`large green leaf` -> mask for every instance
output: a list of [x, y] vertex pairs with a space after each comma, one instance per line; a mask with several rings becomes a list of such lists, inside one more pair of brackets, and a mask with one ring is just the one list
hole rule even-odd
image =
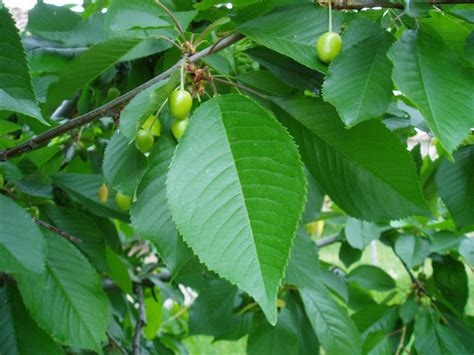
[[29, 314], [22, 301], [17, 289], [14, 285], [7, 285], [0, 288], [0, 353], [4, 355], [29, 354], [45, 354], [52, 355], [63, 354], [62, 350], [33, 320]]
[[413, 161], [403, 144], [381, 123], [373, 120], [364, 122], [349, 130], [345, 129], [333, 107], [319, 99], [304, 97], [285, 98], [274, 99], [279, 107], [275, 111], [279, 119], [286, 125], [300, 147], [301, 154], [310, 172], [328, 195], [349, 214], [357, 218], [371, 221], [402, 218], [414, 214], [427, 214], [427, 207], [423, 197]]
[[40, 273], [44, 271], [45, 254], [45, 250], [43, 237], [39, 229], [28, 213], [7, 197], [0, 195], [0, 270], [4, 272], [25, 272]]
[[324, 83], [323, 90], [324, 99], [335, 106], [345, 124], [350, 127], [368, 119], [380, 118], [386, 111], [391, 101], [392, 93], [392, 83], [391, 76], [392, 66], [386, 55], [392, 41], [388, 34], [382, 33], [365, 39], [344, 51], [331, 63], [327, 77]]
[[211, 269], [249, 293], [260, 305], [271, 323], [276, 323], [276, 295], [286, 266], [297, 225], [304, 206], [306, 189], [303, 168], [296, 146], [286, 131], [270, 113], [245, 96], [229, 95], [215, 98], [200, 106], [192, 116], [189, 127], [177, 148], [170, 169], [167, 182], [167, 193], [173, 217], [185, 240], [204, 263]]
[[108, 202], [104, 203], [100, 202], [98, 195], [98, 191], [104, 180], [103, 176], [92, 174], [79, 174], [67, 173], [65, 174], [57, 174], [53, 176], [54, 183], [65, 190], [70, 193], [70, 195], [87, 209], [99, 216], [117, 218], [126, 220], [127, 216], [119, 210], [115, 203], [114, 197], [116, 192], [110, 190]]
[[53, 83], [49, 88], [47, 96], [47, 103], [46, 108], [48, 112], [52, 112], [61, 101], [70, 98], [86, 84], [97, 77], [103, 72], [111, 67], [116, 63], [127, 53], [140, 43], [142, 39], [126, 38], [117, 38], [96, 45], [81, 54], [65, 67], [63, 71], [59, 74], [59, 80]]
[[135, 189], [148, 169], [148, 163], [146, 158], [135, 146], [135, 144], [130, 144], [126, 138], [119, 132], [116, 132], [109, 142], [104, 152], [103, 171], [105, 179], [109, 185], [118, 191], [129, 196], [133, 196]]
[[105, 236], [94, 220], [90, 217], [76, 210], [58, 207], [56, 206], [45, 206], [42, 210], [55, 226], [81, 240], [81, 243], [78, 244], [78, 248], [88, 257], [90, 261], [99, 271], [107, 271], [107, 265], [105, 249]]
[[182, 240], [173, 221], [166, 196], [166, 180], [168, 173], [169, 167], [176, 145], [174, 139], [167, 135], [161, 137], [151, 152], [149, 162], [150, 168], [144, 176], [137, 189], [137, 197], [131, 208], [131, 215], [133, 227], [138, 234], [154, 243], [170, 271], [174, 274], [192, 257], [192, 253], [189, 248]]
[[[319, 60], [316, 55], [315, 45], [318, 38], [328, 30], [328, 13], [326, 9], [319, 8], [313, 4], [304, 3], [299, 5], [285, 7], [266, 15], [247, 22], [239, 26], [238, 30], [258, 43], [289, 57], [306, 66], [324, 73], [327, 71], [327, 66]], [[333, 30], [338, 32], [344, 16], [341, 12], [333, 12]]]
[[451, 162], [446, 159], [443, 160], [437, 172], [436, 179], [439, 193], [449, 210], [458, 228], [470, 226], [474, 226], [474, 145], [470, 145], [459, 150], [454, 155], [455, 162]]
[[414, 330], [415, 338], [415, 348], [419, 354], [442, 355], [466, 355], [470, 353], [465, 348], [462, 342], [454, 335], [450, 329], [440, 323], [440, 316], [438, 312], [434, 310], [429, 310], [423, 307], [418, 313], [416, 318]]
[[18, 31], [13, 20], [5, 6], [0, 5], [0, 110], [5, 110], [17, 112], [33, 117], [45, 124], [48, 124], [42, 117], [32, 85], [26, 58], [25, 54]]
[[431, 251], [429, 241], [423, 238], [418, 236], [408, 235], [401, 235], [396, 239], [395, 246], [395, 251], [410, 269], [421, 264], [429, 255]]
[[422, 113], [433, 132], [438, 138], [443, 147], [450, 153], [454, 151], [468, 134], [470, 128], [474, 126], [474, 116], [472, 110], [474, 100], [473, 79], [463, 68], [459, 59], [434, 32], [427, 31], [424, 25], [419, 32], [409, 30], [405, 31], [400, 40], [393, 46], [388, 55], [394, 65], [393, 78], [399, 90], [415, 104]]
[[108, 322], [108, 303], [99, 278], [85, 257], [70, 243], [60, 236], [50, 233], [45, 233], [47, 244], [47, 253], [46, 270], [40, 277], [29, 274], [18, 274], [16, 277], [23, 300], [33, 319], [56, 340], [63, 344], [97, 351], [101, 351], [101, 342], [106, 338], [105, 334]]
[[349, 317], [346, 312], [331, 296], [325, 287], [321, 285], [313, 288], [304, 288], [300, 290], [301, 295], [307, 315], [320, 342], [327, 354], [361, 354], [361, 345], [360, 334], [354, 323]]
[[[122, 135], [130, 141], [134, 140], [138, 129], [150, 115], [155, 113], [166, 100], [171, 92], [176, 88], [179, 82], [179, 71], [176, 71], [169, 79], [158, 83], [141, 92], [130, 101], [121, 113], [120, 118], [120, 128]], [[150, 96], [153, 91], [153, 100], [150, 100]]]

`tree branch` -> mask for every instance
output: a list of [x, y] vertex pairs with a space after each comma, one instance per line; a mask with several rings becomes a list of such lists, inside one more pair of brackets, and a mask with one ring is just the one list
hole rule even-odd
[[339, 237], [339, 234], [338, 234], [336, 235], [335, 235], [323, 238], [316, 241], [316, 246], [319, 248], [321, 248], [332, 244], [338, 241]]
[[146, 316], [143, 291], [142, 285], [138, 283], [134, 285], [134, 290], [137, 296], [139, 309], [138, 310], [138, 318], [136, 322], [134, 335], [133, 340], [133, 355], [140, 355], [141, 351], [140, 349], [141, 335], [142, 328], [146, 323]]
[[81, 244], [82, 240], [77, 238], [58, 228], [45, 222], [44, 221], [37, 218], [33, 218], [33, 221], [37, 224], [61, 236], [68, 240], [77, 244]]
[[[155, 84], [169, 77], [181, 64], [178, 61], [174, 66], [145, 83], [117, 98], [87, 113], [69, 121], [62, 125], [58, 126], [14, 147], [0, 151], [0, 161], [5, 161], [11, 158], [36, 149], [46, 144], [52, 139], [107, 115], [112, 112], [116, 112], [135, 96], [142, 91]], [[223, 38], [213, 45], [189, 57], [187, 60], [191, 62], [195, 62], [206, 56], [210, 55], [230, 46], [244, 37], [243, 35], [236, 33]]]
[[[390, 0], [332, 0], [332, 8], [342, 10], [354, 10], [366, 8], [374, 8], [378, 7], [385, 8], [394, 8], [403, 9], [404, 5], [400, 3], [391, 2]], [[427, 0], [427, 3], [434, 5], [460, 4], [474, 3], [474, 0]], [[329, 0], [314, 0], [315, 3], [318, 3], [324, 6], [328, 6]]]

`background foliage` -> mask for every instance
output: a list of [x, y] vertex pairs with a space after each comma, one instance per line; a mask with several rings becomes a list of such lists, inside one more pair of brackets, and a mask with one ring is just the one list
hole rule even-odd
[[[164, 7], [154, 0], [84, 0], [82, 12], [39, 2], [29, 13], [26, 29], [19, 32], [8, 10], [0, 3], [0, 150], [0, 340], [0, 354], [85, 354], [89, 353], [198, 354], [248, 353], [253, 354], [472, 354], [474, 350], [474, 138], [474, 5], [429, 6], [422, 2], [403, 2], [404, 10], [333, 11], [333, 28], [343, 36], [343, 52], [328, 66], [317, 59], [314, 42], [328, 29], [328, 9], [306, 0], [162, 1]], [[175, 65], [184, 56], [212, 47], [234, 33], [242, 34], [194, 64], [187, 60], [185, 86], [195, 96], [189, 126], [179, 144], [169, 131], [174, 120], [165, 101], [180, 81], [179, 70], [139, 91], [134, 89]], [[137, 130], [157, 111], [162, 131], [149, 153], [141, 154], [134, 142]], [[39, 146], [29, 139], [89, 116], [92, 123], [52, 135]], [[117, 193], [131, 196], [131, 210], [122, 211], [114, 200]], [[105, 183], [109, 195], [101, 199], [97, 192]], [[13, 155], [11, 150], [26, 142], [24, 150]]]

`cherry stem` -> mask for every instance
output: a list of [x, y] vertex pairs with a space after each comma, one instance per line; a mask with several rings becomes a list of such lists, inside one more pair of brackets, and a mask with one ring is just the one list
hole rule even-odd
[[185, 77], [184, 73], [185, 69], [185, 61], [186, 57], [183, 57], [182, 61], [181, 62], [181, 70], [180, 85], [180, 89], [183, 90], [184, 90], [184, 83]]
[[163, 103], [162, 103], [157, 112], [156, 112], [152, 121], [147, 129], [147, 132], [150, 133], [152, 128], [152, 127], [156, 121], [158, 119], [159, 115], [167, 102], [168, 102], [168, 98], [167, 97]]
[[329, 32], [332, 32], [332, 0], [330, 0], [329, 3]]

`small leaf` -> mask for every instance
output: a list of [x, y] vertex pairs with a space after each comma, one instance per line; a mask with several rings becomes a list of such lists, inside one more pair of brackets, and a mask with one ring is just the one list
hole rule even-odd
[[[326, 9], [316, 7], [314, 4], [304, 3], [298, 5], [285, 7], [277, 10], [267, 15], [256, 18], [239, 26], [238, 30], [258, 43], [289, 57], [306, 66], [324, 73], [327, 71], [326, 65], [317, 59], [315, 45], [318, 38], [328, 30], [328, 17]], [[338, 32], [344, 15], [338, 11], [333, 13], [333, 31]]]
[[368, 222], [363, 221], [353, 218], [348, 218], [346, 224], [344, 232], [346, 237], [347, 242], [354, 248], [362, 250], [367, 246], [374, 240], [378, 239], [380, 235], [380, 228], [375, 224]]
[[0, 195], [0, 270], [13, 273], [27, 271], [33, 273], [40, 273], [44, 271], [45, 253], [45, 245], [43, 236], [38, 227], [32, 220], [31, 216], [14, 202], [5, 196]]
[[22, 301], [19, 293], [15, 286], [11, 284], [0, 287], [0, 354], [30, 354], [34, 353], [39, 354], [58, 355], [63, 353], [62, 349], [36, 324], [29, 314]]
[[419, 265], [423, 263], [425, 259], [429, 256], [430, 252], [430, 242], [427, 240], [421, 237], [410, 235], [401, 235], [396, 239], [395, 246], [395, 250], [396, 252], [409, 268], [412, 268]]
[[18, 31], [12, 18], [5, 6], [0, 6], [0, 110], [7, 110], [21, 113], [35, 118], [45, 125], [49, 125], [42, 117], [32, 85], [27, 62], [25, 54]]
[[463, 263], [449, 256], [444, 256], [437, 260], [438, 259], [432, 261], [433, 273], [433, 279], [436, 285], [446, 300], [458, 310], [462, 314], [466, 305], [469, 296], [468, 283], [468, 279], [465, 268]]
[[125, 293], [132, 294], [132, 283], [128, 272], [128, 268], [126, 264], [119, 255], [114, 252], [109, 246], [106, 246], [106, 256], [108, 268], [108, 274], [112, 281], [114, 281]]
[[444, 149], [450, 154], [455, 150], [467, 135], [470, 128], [474, 126], [474, 117], [471, 104], [474, 100], [474, 93], [469, 75], [462, 66], [458, 58], [453, 53], [433, 31], [428, 31], [425, 26], [421, 26], [421, 32], [416, 32], [409, 30], [405, 31], [399, 41], [391, 48], [388, 55], [394, 66], [393, 77], [395, 83], [405, 96], [416, 105], [423, 115], [433, 133], [437, 136]]
[[356, 44], [352, 47], [342, 52], [331, 64], [323, 88], [324, 100], [329, 102], [335, 106], [345, 124], [350, 127], [368, 119], [380, 118], [386, 112], [391, 101], [393, 84], [391, 78], [392, 66], [386, 55], [392, 41], [387, 33], [369, 37]]
[[360, 287], [379, 291], [389, 291], [396, 287], [395, 281], [386, 272], [379, 268], [374, 266], [368, 265], [361, 265], [351, 271], [348, 275], [348, 280], [355, 283]]
[[33, 319], [56, 340], [63, 344], [97, 351], [101, 351], [101, 342], [106, 339], [105, 335], [108, 322], [108, 303], [99, 277], [83, 255], [70, 243], [63, 238], [50, 232], [46, 232], [47, 252], [46, 270], [40, 277], [29, 274], [17, 274], [16, 278], [23, 300]]
[[209, 268], [238, 286], [255, 298], [272, 324], [276, 323], [276, 295], [288, 261], [295, 232], [304, 206], [306, 190], [303, 168], [295, 144], [284, 128], [278, 123], [270, 113], [250, 99], [243, 96], [227, 95], [209, 100], [198, 108], [191, 118], [189, 127], [177, 147], [167, 180], [167, 193], [173, 217], [184, 239], [199, 257]]
[[141, 152], [137, 150], [134, 144], [130, 144], [124, 136], [120, 132], [116, 132], [108, 143], [104, 153], [103, 170], [105, 179], [109, 185], [117, 191], [129, 196], [133, 196], [136, 188], [149, 167], [146, 157]]
[[455, 162], [450, 162], [445, 158], [441, 163], [436, 176], [436, 180], [440, 196], [443, 200], [451, 213], [454, 220], [458, 228], [470, 226], [474, 226], [474, 191], [474, 144], [463, 148], [454, 154]]

